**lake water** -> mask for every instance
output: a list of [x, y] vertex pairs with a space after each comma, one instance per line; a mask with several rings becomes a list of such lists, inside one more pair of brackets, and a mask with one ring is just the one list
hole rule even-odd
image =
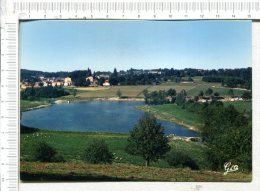
[[[56, 104], [45, 108], [28, 111], [23, 113], [22, 116], [21, 123], [26, 126], [52, 130], [76, 131], [85, 132], [103, 132], [126, 133], [133, 129], [134, 125], [137, 124], [138, 120], [142, 115], [144, 111], [137, 110], [135, 106], [143, 105], [143, 102], [119, 101], [88, 101], [84, 102], [75, 103], [67, 104]], [[179, 136], [190, 136], [194, 137], [199, 135], [197, 133], [174, 123], [171, 123], [163, 121], [159, 121], [165, 128], [165, 134], [175, 134]]]

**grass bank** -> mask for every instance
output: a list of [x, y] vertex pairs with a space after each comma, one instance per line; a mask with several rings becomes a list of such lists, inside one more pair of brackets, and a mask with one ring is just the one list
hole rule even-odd
[[51, 103], [51, 102], [47, 100], [35, 101], [24, 100], [20, 100], [20, 111], [22, 112], [30, 110], [39, 108], [46, 107], [52, 104]]
[[[141, 157], [130, 155], [124, 151], [127, 141], [128, 134], [107, 133], [87, 132], [75, 132], [53, 131], [22, 127], [21, 142], [21, 179], [25, 181], [111, 181], [251, 181], [251, 174], [242, 173], [238, 172], [229, 174], [224, 176], [222, 172], [215, 172], [209, 171], [206, 155], [207, 148], [204, 144], [169, 139], [171, 148], [177, 151], [181, 151], [187, 154], [196, 162], [200, 169], [197, 171], [193, 171], [189, 169], [179, 169], [169, 166], [165, 159], [161, 159], [156, 162], [152, 162], [150, 167], [144, 167], [144, 161]], [[87, 164], [83, 159], [83, 152], [88, 142], [93, 139], [101, 139], [105, 140], [114, 156], [112, 164]], [[41, 140], [43, 140], [56, 149], [59, 154], [63, 156], [66, 162], [62, 163], [46, 163], [36, 162], [32, 160], [32, 156], [34, 144]]]
[[[194, 112], [188, 111], [188, 110], [174, 104], [166, 104], [162, 105], [154, 105], [150, 106], [148, 105], [140, 106], [136, 108], [152, 114], [157, 118], [161, 120], [163, 120], [176, 123], [195, 131], [199, 131], [199, 130], [202, 125], [199, 114]], [[231, 105], [235, 107], [239, 112], [248, 112], [252, 111], [252, 101], [236, 101], [232, 102], [223, 102], [224, 106], [227, 107]]]
[[[93, 139], [104, 139], [109, 146], [109, 148], [114, 155], [113, 163], [122, 163], [143, 166], [145, 162], [142, 157], [131, 155], [125, 152], [125, 148], [127, 143], [128, 134], [110, 133], [88, 132], [76, 132], [54, 131], [31, 129], [25, 128], [21, 128], [22, 132], [21, 137], [21, 161], [32, 161], [32, 155], [34, 144], [41, 140], [46, 142], [52, 146], [65, 158], [66, 162], [73, 163], [80, 163], [84, 162], [83, 155], [84, 150], [89, 141]], [[182, 151], [189, 154], [195, 160], [198, 165], [200, 169], [208, 169], [208, 164], [205, 158], [206, 146], [202, 144], [192, 142], [188, 142], [180, 140], [170, 140], [170, 146], [176, 150]], [[169, 166], [165, 159], [161, 159], [156, 162], [152, 162], [150, 166], [165, 168], [169, 168]]]
[[161, 120], [163, 120], [176, 123], [195, 131], [199, 131], [199, 127], [203, 124], [200, 123], [200, 119], [198, 114], [191, 112], [188, 111], [176, 105], [172, 104], [165, 104], [163, 105], [148, 106], [148, 105], [143, 106], [139, 106], [136, 108], [152, 114], [156, 116], [155, 117]]
[[242, 173], [231, 173], [224, 176], [222, 172], [202, 171], [194, 171], [187, 169], [177, 169], [149, 167], [138, 166], [127, 164], [98, 165], [88, 164], [55, 163], [47, 163], [25, 162], [21, 162], [21, 176], [20, 176], [23, 181], [168, 181], [189, 182], [201, 182], [208, 181], [212, 182], [220, 181], [247, 182], [251, 181], [252, 174]]

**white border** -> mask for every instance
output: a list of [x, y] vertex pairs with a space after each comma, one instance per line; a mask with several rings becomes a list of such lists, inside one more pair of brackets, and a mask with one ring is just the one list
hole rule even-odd
[[170, 191], [174, 190], [181, 191], [185, 191], [189, 190], [194, 191], [243, 191], [247, 190], [250, 191], [258, 191], [260, 187], [260, 167], [259, 163], [260, 155], [260, 130], [256, 128], [260, 126], [260, 119], [259, 121], [260, 113], [260, 74], [260, 22], [252, 22], [252, 58], [253, 66], [252, 64], [253, 72], [253, 170], [252, 174], [253, 174], [252, 182], [248, 183], [216, 182], [218, 183], [204, 182], [138, 182], [119, 182], [97, 183], [40, 183], [21, 183], [21, 191], [47, 191], [60, 191], [58, 190], [67, 191], [75, 190], [80, 191], [90, 190], [101, 191], [105, 191], [109, 190], [114, 191], [131, 191], [135, 190], [152, 191], [156, 191], [160, 190], [165, 191]]

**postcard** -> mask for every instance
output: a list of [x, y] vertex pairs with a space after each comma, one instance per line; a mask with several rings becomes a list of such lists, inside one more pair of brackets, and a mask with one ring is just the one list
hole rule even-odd
[[39, 20], [20, 23], [20, 139], [20, 180], [25, 183], [72, 182], [240, 182], [251, 182], [252, 178], [252, 21], [170, 21], [136, 20]]

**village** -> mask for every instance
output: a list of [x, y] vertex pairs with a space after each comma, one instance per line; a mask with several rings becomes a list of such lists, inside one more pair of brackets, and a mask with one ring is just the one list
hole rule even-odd
[[[42, 75], [34, 75], [36, 76], [31, 76], [29, 77], [33, 79], [33, 81], [28, 80], [30, 79], [25, 79], [21, 80], [20, 86], [21, 90], [23, 90], [29, 88], [37, 88], [51, 86], [55, 87], [70, 86], [78, 86], [74, 82], [71, 77], [68, 76], [64, 78], [56, 76], [57, 77], [46, 77]], [[84, 81], [85, 81], [86, 86], [91, 87], [95, 87], [102, 86], [107, 87], [112, 85], [116, 85], [110, 83], [110, 79], [111, 75], [114, 75], [110, 72], [97, 72], [101, 74], [95, 76], [95, 71], [92, 75], [90, 68], [86, 72]], [[152, 69], [148, 70], [138, 69], [132, 69], [132, 68], [126, 71], [121, 70], [115, 73], [119, 76], [134, 75], [138, 76], [141, 75], [161, 75], [162, 73], [161, 69]], [[153, 82], [154, 86], [159, 84], [158, 80]], [[120, 86], [120, 83], [115, 84]]]
[[[122, 71], [116, 72], [116, 74], [100, 74], [90, 73], [89, 76], [87, 72], [83, 79], [85, 87], [79, 86], [75, 84], [71, 77], [68, 76], [64, 78], [60, 77], [46, 77], [42, 75], [36, 76], [30, 76], [34, 80], [24, 79], [22, 80], [20, 86], [21, 91], [25, 90], [29, 88], [53, 87], [76, 88], [74, 89], [80, 88], [81, 91], [78, 95], [81, 97], [81, 92], [86, 91], [90, 88], [95, 88], [100, 91], [101, 90], [105, 90], [104, 92], [109, 90], [103, 89], [107, 87], [112, 88], [111, 91], [116, 92], [112, 89], [117, 88], [117, 92], [122, 90], [118, 89], [127, 90], [123, 93], [132, 92], [137, 88], [137, 95], [142, 95], [145, 89], [149, 90], [168, 91], [170, 87], [173, 88], [177, 85], [178, 86], [183, 87], [183, 89], [191, 87], [190, 89], [199, 88], [201, 81], [196, 80], [197, 77], [192, 78], [190, 77], [186, 78], [182, 78], [179, 82], [176, 81], [177, 77], [172, 83], [169, 79], [166, 81], [158, 80], [162, 74], [162, 71], [159, 69], [148, 70], [144, 70], [130, 69], [132, 70]], [[220, 93], [214, 90], [220, 88], [219, 85], [217, 88], [215, 84], [206, 83], [207, 89], [204, 88], [206, 87], [200, 86], [205, 89], [198, 89], [196, 94], [190, 94], [188, 90], [186, 95], [184, 95], [185, 101], [194, 101], [199, 103], [203, 103], [215, 101], [227, 102], [242, 101], [247, 100], [252, 98], [243, 95], [251, 92], [244, 89], [240, 89], [244, 91], [244, 94], [234, 94], [234, 91], [239, 88], [233, 88], [221, 87], [221, 92], [225, 89], [226, 93]], [[113, 80], [113, 75], [117, 75], [117, 78], [123, 77], [131, 74], [137, 76], [145, 74], [152, 75], [156, 75], [157, 78], [148, 86], [144, 86], [143, 89], [140, 89], [141, 86], [128, 86], [122, 85], [117, 81], [113, 84], [109, 82]], [[170, 103], [172, 102], [172, 97], [166, 95], [163, 99]], [[132, 95], [125, 95], [124, 97], [132, 98]], [[89, 95], [92, 97], [96, 97], [95, 93], [93, 96]], [[172, 87], [171, 87], [167, 84], [172, 84]], [[106, 93], [110, 95], [110, 91]], [[107, 97], [105, 92], [104, 97]], [[114, 97], [117, 96], [115, 92]], [[138, 96], [134, 96], [135, 99]]]
[[[62, 78], [60, 77], [45, 78], [44, 76], [39, 76], [41, 77], [36, 78], [35, 77], [36, 81], [32, 83], [25, 81], [25, 80], [20, 83], [20, 87], [22, 91], [23, 90], [29, 88], [36, 88], [52, 86], [55, 87], [59, 87], [66, 86], [64, 87], [70, 86], [74, 86], [73, 82], [71, 78], [71, 77]], [[89, 84], [89, 87], [97, 87], [98, 85], [98, 79], [103, 78], [105, 79], [104, 84], [103, 82], [102, 86], [110, 86], [109, 79], [109, 75], [101, 75], [94, 77], [92, 76], [86, 77], [86, 82], [90, 83]]]

